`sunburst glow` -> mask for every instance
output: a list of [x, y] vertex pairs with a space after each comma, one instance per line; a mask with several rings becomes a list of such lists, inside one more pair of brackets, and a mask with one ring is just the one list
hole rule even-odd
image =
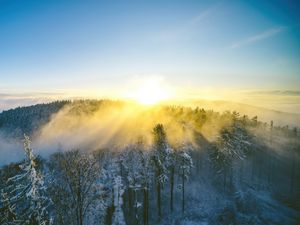
[[154, 79], [152, 80], [148, 80], [142, 83], [132, 95], [132, 98], [138, 102], [144, 105], [153, 105], [165, 100], [169, 99], [170, 95], [170, 92], [167, 87], [163, 87], [163, 85], [158, 81]]

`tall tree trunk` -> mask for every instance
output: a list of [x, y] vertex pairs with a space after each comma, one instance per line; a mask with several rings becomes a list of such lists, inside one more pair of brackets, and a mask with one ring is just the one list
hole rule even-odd
[[147, 207], [146, 209], [147, 215], [146, 219], [147, 221], [147, 225], [149, 224], [149, 189], [147, 186], [146, 194], [147, 198], [146, 196]]
[[183, 173], [182, 178], [182, 214], [184, 214], [185, 206], [185, 178]]
[[81, 185], [80, 178], [78, 183], [77, 198], [77, 210], [78, 218], [77, 216], [78, 220], [78, 225], [83, 225], [82, 212], [82, 204], [81, 189]]
[[174, 179], [175, 169], [173, 166], [171, 169], [170, 185], [170, 209], [172, 213], [173, 211], [173, 201], [174, 185]]
[[136, 190], [132, 190], [134, 191], [134, 216], [135, 224], [138, 225], [138, 208], [137, 203], [138, 205], [137, 196], [137, 191]]
[[110, 225], [112, 224], [113, 215], [115, 210], [115, 208], [113, 204], [109, 206], [108, 205], [106, 212], [105, 224]]
[[133, 209], [133, 204], [132, 189], [130, 188], [128, 188], [128, 202], [129, 206], [128, 210], [129, 208], [129, 212], [128, 215], [129, 213], [129, 218], [132, 219]]
[[81, 200], [80, 200], [79, 215], [79, 225], [83, 225], [83, 208]]
[[157, 200], [158, 216], [158, 221], [160, 221], [161, 217], [161, 186], [159, 181], [157, 181]]
[[146, 186], [146, 189], [145, 187], [143, 191], [144, 195], [144, 208], [143, 206], [144, 211], [143, 213], [144, 225], [148, 225], [148, 213], [149, 205], [148, 207], [149, 203], [148, 194], [148, 189]]
[[146, 220], [147, 216], [147, 199], [146, 192], [146, 188], [144, 188], [143, 191], [143, 217], [144, 225], [147, 225], [147, 218]]

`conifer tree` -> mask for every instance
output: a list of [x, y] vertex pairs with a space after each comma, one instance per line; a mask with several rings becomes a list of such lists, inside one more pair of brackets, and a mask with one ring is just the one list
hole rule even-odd
[[154, 165], [156, 186], [157, 198], [158, 220], [162, 219], [161, 218], [161, 191], [168, 178], [168, 167], [169, 163], [170, 149], [168, 146], [166, 135], [164, 128], [162, 124], [158, 124], [154, 127], [153, 131], [154, 143], [154, 149], [152, 157], [152, 161]]
[[[7, 214], [12, 221], [8, 221], [8, 224], [34, 224], [43, 225], [50, 224], [51, 222], [47, 209], [50, 204], [51, 204], [51, 200], [47, 197], [46, 192], [46, 187], [44, 184], [43, 176], [39, 172], [37, 169], [37, 161], [31, 147], [31, 142], [28, 136], [24, 134], [24, 150], [26, 155], [26, 159], [24, 161], [20, 166], [22, 173], [8, 179], [7, 184], [6, 193], [4, 193], [4, 200], [8, 210]], [[15, 210], [16, 214], [14, 217], [11, 213]]]
[[185, 195], [186, 181], [188, 178], [191, 172], [191, 168], [193, 167], [193, 162], [191, 157], [188, 152], [188, 148], [185, 146], [183, 146], [177, 154], [177, 160], [179, 167], [178, 171], [181, 179], [181, 184], [180, 186], [182, 194], [182, 213], [184, 213], [185, 209]]

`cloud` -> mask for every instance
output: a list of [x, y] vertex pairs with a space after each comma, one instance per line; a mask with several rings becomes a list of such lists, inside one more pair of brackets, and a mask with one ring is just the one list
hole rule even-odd
[[231, 47], [232, 48], [238, 48], [247, 45], [255, 43], [266, 39], [276, 35], [284, 31], [284, 27], [277, 27], [275, 28], [268, 29], [260, 33], [253, 36], [251, 36], [245, 39], [232, 44]]
[[36, 104], [49, 102], [60, 99], [65, 99], [67, 96], [63, 93], [55, 93], [39, 92], [31, 93], [27, 92], [29, 93], [0, 93], [0, 111], [9, 109], [21, 106], [27, 106]]
[[[299, 115], [300, 109], [300, 91], [298, 90], [260, 90], [256, 91], [255, 90], [251, 91], [244, 91], [238, 94], [240, 97], [241, 102], [246, 102], [249, 104], [274, 110], [284, 112], [295, 113]], [[299, 120], [298, 123], [299, 125]]]

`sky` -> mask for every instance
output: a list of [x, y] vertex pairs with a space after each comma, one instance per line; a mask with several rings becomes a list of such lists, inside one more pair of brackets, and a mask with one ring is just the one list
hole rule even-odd
[[0, 0], [0, 108], [6, 108], [25, 99], [54, 99], [60, 96], [97, 96], [117, 98], [124, 96], [126, 92], [144, 80], [156, 79], [164, 85], [176, 89], [177, 95], [189, 97], [213, 96], [217, 98], [225, 97], [224, 93], [259, 92], [270, 93], [270, 99], [275, 91], [285, 92], [290, 91], [298, 96], [295, 101], [300, 104], [300, 4], [295, 1], [263, 1], [259, 0], [239, 1], [194, 1], [186, 0], [136, 1], [114, 0], [107, 1], [47, 0]]

